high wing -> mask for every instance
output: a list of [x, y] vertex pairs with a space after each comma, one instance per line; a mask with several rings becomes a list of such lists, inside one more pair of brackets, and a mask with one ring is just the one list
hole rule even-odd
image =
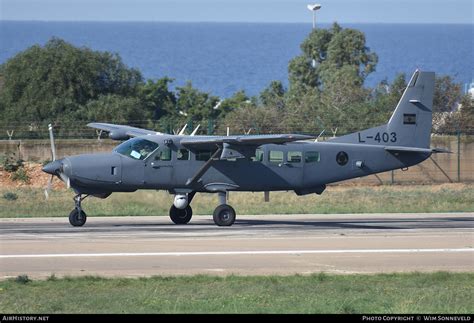
[[276, 135], [257, 135], [235, 136], [196, 136], [183, 138], [181, 141], [181, 145], [191, 148], [209, 145], [221, 145], [225, 144], [234, 145], [257, 146], [265, 144], [281, 144], [289, 142], [297, 141], [314, 139], [314, 137], [305, 135], [291, 134], [280, 134]]
[[163, 133], [154, 131], [123, 125], [119, 125], [104, 123], [90, 123], [86, 126], [93, 128], [102, 130], [108, 132], [111, 139], [118, 140], [124, 140], [130, 137], [134, 137], [146, 135], [159, 135]]

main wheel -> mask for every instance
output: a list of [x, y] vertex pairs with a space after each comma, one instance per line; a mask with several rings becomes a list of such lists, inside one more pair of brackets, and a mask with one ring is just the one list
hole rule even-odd
[[87, 218], [86, 214], [82, 209], [79, 213], [78, 209], [75, 208], [69, 215], [69, 221], [71, 225], [76, 227], [81, 226], [83, 226], [86, 222]]
[[236, 216], [235, 210], [229, 205], [225, 204], [222, 204], [215, 209], [213, 215], [213, 219], [216, 225], [221, 226], [230, 226], [235, 222]]
[[192, 216], [192, 209], [190, 205], [183, 209], [179, 209], [172, 205], [169, 212], [169, 215], [172, 221], [176, 224], [186, 224], [191, 220]]

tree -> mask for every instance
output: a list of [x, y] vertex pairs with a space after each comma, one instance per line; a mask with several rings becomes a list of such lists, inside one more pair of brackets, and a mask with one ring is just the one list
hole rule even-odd
[[460, 84], [454, 82], [450, 76], [436, 76], [435, 81], [435, 86], [433, 102], [433, 128], [437, 131], [443, 130], [450, 132], [455, 130], [453, 129], [448, 129], [449, 120], [454, 112], [459, 108], [459, 103], [462, 97], [461, 86]]
[[277, 133], [281, 132], [280, 124], [284, 119], [281, 114], [281, 111], [274, 107], [269, 107], [255, 106], [251, 104], [243, 105], [229, 113], [226, 116], [221, 122], [220, 130], [223, 132], [222, 130], [228, 127], [235, 133], [249, 133], [253, 134], [266, 133]]
[[1, 68], [4, 78], [4, 84], [0, 96], [0, 100], [5, 107], [4, 116], [9, 119], [39, 121], [66, 118], [68, 114], [74, 113], [80, 105], [84, 105], [102, 95], [112, 94], [123, 96], [132, 96], [136, 94], [137, 87], [142, 81], [142, 76], [137, 70], [127, 68], [118, 55], [105, 52], [98, 52], [85, 48], [78, 48], [58, 38], [53, 38], [42, 47], [37, 45], [31, 47], [8, 60]]
[[198, 121], [214, 119], [219, 115], [219, 111], [214, 108], [219, 101], [218, 97], [213, 96], [208, 93], [202, 92], [193, 87], [191, 82], [189, 80], [184, 87], [177, 87], [177, 94], [176, 110], [177, 114], [184, 116], [193, 121]]
[[466, 93], [461, 99], [460, 104], [460, 109], [458, 117], [458, 123], [457, 121], [458, 130], [466, 134], [474, 134], [474, 97]]
[[407, 86], [405, 74], [402, 73], [397, 75], [391, 84], [384, 80], [373, 90], [372, 97], [373, 98], [366, 103], [370, 106], [367, 112], [371, 114], [371, 117], [367, 116], [368, 124], [367, 122], [367, 127], [383, 124], [387, 122], [392, 114]]
[[120, 124], [128, 124], [134, 126], [142, 126], [144, 122], [149, 118], [149, 113], [143, 108], [139, 99], [132, 97], [124, 97], [114, 94], [107, 94], [99, 97], [98, 99], [89, 101], [87, 104], [77, 111], [76, 119], [80, 119], [88, 121], [93, 120], [98, 122], [103, 121]]
[[264, 106], [271, 106], [283, 109], [285, 105], [285, 89], [281, 81], [272, 81], [267, 88], [264, 89], [260, 94], [260, 100]]
[[464, 134], [474, 134], [474, 98], [469, 95], [470, 94], [466, 94], [461, 97], [458, 108], [455, 112], [450, 113], [446, 112], [444, 113], [445, 117], [439, 125], [436, 131], [443, 133], [456, 133], [459, 131]]
[[169, 90], [169, 84], [173, 82], [173, 79], [165, 77], [156, 81], [148, 80], [144, 85], [139, 88], [139, 96], [145, 108], [149, 111], [151, 115], [153, 120], [157, 120], [166, 115], [172, 115], [175, 111], [176, 101], [176, 97], [174, 93]]
[[369, 50], [365, 41], [365, 35], [361, 32], [355, 29], [343, 28], [335, 22], [330, 30], [321, 29], [314, 29], [301, 45], [302, 54], [289, 62], [289, 70], [290, 90], [294, 87], [307, 87], [323, 89], [326, 81], [330, 80], [333, 74], [338, 70], [342, 69], [356, 75], [355, 85], [362, 86], [366, 77], [375, 70], [378, 59], [377, 55]]
[[437, 76], [435, 80], [435, 90], [433, 104], [433, 112], [451, 112], [457, 108], [457, 104], [460, 100], [462, 96], [461, 90], [461, 86], [459, 83], [455, 83], [453, 79], [449, 76]]
[[256, 107], [256, 103], [251, 100], [247, 95], [243, 89], [233, 94], [233, 96], [228, 98], [221, 101], [218, 107], [219, 118], [225, 118], [226, 115], [239, 108], [242, 108], [249, 105]]

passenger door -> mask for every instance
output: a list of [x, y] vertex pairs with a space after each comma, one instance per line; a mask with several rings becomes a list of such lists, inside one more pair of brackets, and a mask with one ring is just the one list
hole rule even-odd
[[174, 171], [173, 167], [172, 154], [172, 150], [166, 146], [162, 146], [146, 160], [144, 171], [144, 181], [146, 187], [155, 188], [168, 188], [173, 187], [174, 183], [173, 178]]
[[279, 178], [282, 181], [286, 184], [285, 187], [279, 187], [279, 189], [294, 189], [302, 186], [303, 174], [303, 162], [302, 158], [303, 152], [296, 149], [284, 150], [278, 146], [275, 145], [270, 147], [267, 151], [267, 160], [266, 162], [268, 166]]

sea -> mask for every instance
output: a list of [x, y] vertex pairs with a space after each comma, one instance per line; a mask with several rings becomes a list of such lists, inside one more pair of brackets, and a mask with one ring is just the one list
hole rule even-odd
[[[173, 88], [191, 81], [194, 87], [222, 98], [228, 97], [242, 89], [250, 96], [257, 95], [273, 80], [280, 80], [288, 87], [288, 61], [301, 53], [300, 45], [312, 30], [311, 23], [180, 23], [158, 22], [36, 22], [0, 21], [0, 65], [21, 51], [35, 44], [44, 45], [51, 37], [59, 37], [77, 46], [85, 46], [95, 50], [118, 53], [127, 66], [138, 69], [146, 79], [156, 79], [166, 76], [174, 79]], [[398, 73], [405, 73], [408, 77], [417, 69], [434, 71], [439, 75], [448, 75], [465, 87], [474, 79], [474, 24], [340, 24], [345, 28], [355, 28], [365, 33], [367, 47], [378, 55], [379, 59], [375, 72], [369, 75], [365, 85], [371, 88], [383, 80], [391, 82]], [[329, 28], [331, 24], [319, 24], [315, 28]]]

